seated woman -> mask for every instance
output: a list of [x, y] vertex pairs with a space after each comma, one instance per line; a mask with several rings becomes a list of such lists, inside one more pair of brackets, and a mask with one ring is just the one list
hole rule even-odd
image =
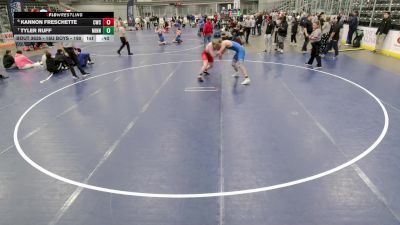
[[57, 63], [61, 64], [61, 68], [67, 69], [71, 69], [70, 70], [74, 79], [79, 79], [79, 78], [76, 74], [75, 70], [73, 66], [74, 66], [74, 61], [69, 57], [67, 57], [62, 49], [58, 49], [54, 59], [55, 59], [56, 63]]
[[55, 55], [55, 60], [61, 63], [62, 67], [62, 68], [67, 69], [68, 69], [69, 65], [73, 66], [74, 64], [73, 60], [72, 60], [68, 57], [66, 57], [64, 51], [61, 49], [57, 49], [57, 51]]
[[54, 58], [52, 58], [51, 53], [47, 51], [46, 51], [45, 55], [46, 57], [45, 66], [46, 64], [47, 71], [49, 71], [51, 73], [57, 73], [61, 70], [62, 66], [62, 62], [60, 61], [58, 61]]
[[79, 62], [82, 67], [86, 67], [87, 64], [94, 64], [90, 57], [90, 54], [88, 53], [82, 53], [80, 48], [76, 48], [75, 50], [76, 52], [76, 56], [77, 54], [78, 60]]
[[9, 69], [16, 68], [14, 57], [11, 54], [11, 50], [6, 50], [5, 55], [3, 57], [3, 65], [5, 69]]
[[41, 63], [37, 62], [36, 63], [30, 60], [29, 58], [22, 54], [22, 51], [18, 50], [15, 55], [15, 62], [16, 66], [20, 69], [29, 69], [31, 68], [40, 66], [40, 64]]

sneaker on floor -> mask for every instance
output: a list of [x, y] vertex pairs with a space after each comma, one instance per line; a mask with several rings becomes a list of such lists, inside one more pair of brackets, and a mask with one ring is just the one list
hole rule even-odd
[[325, 57], [325, 54], [320, 54], [320, 57], [323, 58]]
[[128, 53], [128, 55], [133, 55], [133, 53]]
[[250, 78], [245, 78], [245, 80], [240, 84], [245, 85], [251, 84], [249, 83], [251, 82]]
[[346, 43], [345, 46], [350, 46], [350, 44]]
[[73, 76], [73, 78], [74, 80], [78, 80], [80, 78], [77, 76]]
[[205, 76], [209, 76], [210, 74], [209, 75], [208, 71], [204, 71], [203, 73]]
[[86, 77], [91, 74], [89, 72], [85, 72], [81, 75], [84, 77]]
[[310, 66], [311, 68], [312, 64], [306, 63], [305, 63], [306, 66]]
[[316, 69], [322, 69], [322, 66], [318, 66], [316, 67], [314, 68]]
[[304, 50], [300, 51], [303, 53], [307, 53], [307, 51], [302, 51]]
[[89, 62], [87, 63], [91, 65], [95, 63], [93, 61], [89, 61]]
[[232, 76], [232, 77], [237, 78], [239, 77], [239, 72], [235, 72]]
[[117, 51], [117, 54], [120, 55], [121, 55], [120, 51]]
[[198, 76], [197, 80], [198, 78], [198, 82], [203, 82], [204, 80], [202, 76], [200, 76], [202, 75]]

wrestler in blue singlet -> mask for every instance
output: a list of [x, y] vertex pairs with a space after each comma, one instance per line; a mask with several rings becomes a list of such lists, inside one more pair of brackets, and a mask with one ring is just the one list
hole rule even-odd
[[239, 43], [232, 41], [231, 40], [232, 45], [231, 47], [227, 47], [227, 48], [236, 52], [236, 53], [233, 58], [234, 60], [239, 61], [244, 61], [245, 55], [245, 51], [244, 47], [239, 44]]

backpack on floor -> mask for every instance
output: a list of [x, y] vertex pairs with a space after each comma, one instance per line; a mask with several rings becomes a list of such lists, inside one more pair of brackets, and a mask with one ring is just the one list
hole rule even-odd
[[363, 32], [363, 30], [357, 29], [355, 33], [356, 33], [356, 35], [353, 41], [353, 47], [358, 48], [361, 46], [361, 42], [364, 35]]

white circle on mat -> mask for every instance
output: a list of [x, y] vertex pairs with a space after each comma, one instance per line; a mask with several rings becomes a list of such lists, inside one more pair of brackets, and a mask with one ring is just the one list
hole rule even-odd
[[[232, 191], [207, 193], [179, 194], [147, 193], [127, 191], [101, 187], [80, 182], [63, 177], [48, 170], [39, 165], [27, 156], [21, 147], [18, 135], [19, 128], [23, 120], [30, 111], [40, 103], [58, 92], [82, 82], [85, 82], [89, 80], [113, 74], [118, 72], [153, 66], [173, 64], [184, 63], [201, 62], [201, 60], [193, 60], [189, 61], [182, 61], [159, 63], [127, 68], [90, 77], [90, 78], [71, 84], [52, 92], [39, 100], [29, 107], [22, 115], [17, 122], [14, 129], [14, 142], [17, 150], [24, 160], [36, 169], [45, 174], [58, 180], [87, 189], [116, 194], [130, 196], [158, 198], [196, 198], [215, 197], [239, 195], [261, 192], [273, 190], [287, 187], [303, 183], [321, 178], [339, 171], [355, 163], [373, 151], [378, 146], [385, 136], [388, 130], [389, 122], [388, 112], [382, 102], [370, 91], [358, 84], [345, 78], [327, 72], [300, 66], [288, 64], [272, 62], [256, 61], [247, 60], [246, 62], [269, 64], [273, 64], [310, 70], [337, 78], [346, 82], [360, 89], [366, 93], [376, 101], [382, 110], [384, 117], [384, 125], [380, 134], [374, 142], [373, 144], [360, 154], [345, 163], [323, 172], [299, 179], [274, 185], [250, 189]], [[222, 60], [226, 62], [231, 60]]]

